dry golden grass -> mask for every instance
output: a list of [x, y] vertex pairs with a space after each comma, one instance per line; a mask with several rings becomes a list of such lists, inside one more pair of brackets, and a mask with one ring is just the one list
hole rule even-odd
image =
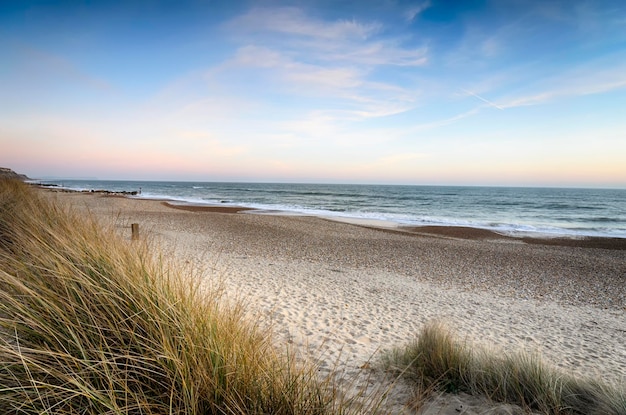
[[390, 369], [400, 372], [415, 383], [416, 387], [423, 390], [435, 387], [448, 392], [464, 392], [474, 395], [482, 395], [494, 401], [519, 405], [523, 408], [545, 414], [614, 415], [626, 415], [626, 392], [596, 380], [576, 377], [545, 364], [538, 356], [522, 353], [508, 354], [473, 346], [456, 338], [439, 322], [427, 324], [415, 342], [402, 349], [397, 349], [385, 356], [385, 365]]
[[241, 306], [224, 303], [217, 292], [208, 292], [179, 270], [154, 257], [145, 243], [125, 241], [88, 218], [79, 217], [41, 198], [23, 183], [0, 180], [0, 413], [31, 414], [321, 414], [342, 412], [334, 400], [332, 385], [318, 381], [312, 368], [304, 368], [274, 349], [269, 333], [245, 318]]

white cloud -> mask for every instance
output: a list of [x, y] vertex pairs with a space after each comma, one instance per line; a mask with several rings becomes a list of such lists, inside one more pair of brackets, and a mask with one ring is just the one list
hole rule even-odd
[[359, 71], [349, 68], [326, 68], [316, 67], [309, 65], [296, 65], [288, 75], [288, 79], [292, 82], [317, 86], [341, 89], [346, 88], [355, 88], [364, 84], [360, 78]]
[[326, 106], [343, 109], [335, 111], [346, 120], [354, 120], [391, 115], [411, 109], [415, 104], [417, 92], [389, 83], [368, 80], [369, 72], [366, 67], [358, 69], [354, 66], [340, 66], [304, 63], [280, 52], [263, 47], [249, 45], [240, 49], [233, 59], [212, 70], [210, 76], [218, 78], [224, 74], [232, 74], [238, 71], [253, 71], [259, 82], [275, 93], [283, 93], [293, 96], [312, 97], [329, 100]]
[[427, 0], [420, 4], [410, 8], [404, 13], [404, 16], [408, 22], [412, 22], [417, 16], [425, 10], [432, 6], [430, 0]]
[[491, 106], [500, 110], [503, 110], [504, 108], [493, 102], [488, 100], [485, 98], [473, 92], [469, 91], [465, 89], [462, 89], [462, 91], [486, 103], [490, 106]]
[[509, 98], [500, 106], [505, 108], [536, 105], [564, 98], [605, 93], [626, 88], [626, 65], [612, 66], [605, 70], [607, 62], [594, 62], [593, 66], [589, 65], [542, 79], [533, 85], [534, 92]]
[[270, 44], [275, 48], [286, 51], [306, 61], [311, 61], [366, 65], [422, 66], [428, 62], [428, 50], [425, 46], [405, 48], [400, 45], [400, 39], [385, 37], [382, 24], [376, 22], [364, 23], [353, 20], [339, 20], [332, 22], [327, 22], [306, 15], [303, 10], [295, 8], [272, 8], [268, 9], [255, 9], [233, 20], [225, 26], [229, 34], [250, 44]]
[[339, 20], [332, 22], [328, 22], [308, 17], [301, 9], [290, 7], [283, 8], [255, 8], [231, 21], [227, 26], [232, 31], [252, 34], [265, 33], [278, 33], [284, 35], [299, 36], [329, 40], [360, 39], [366, 39], [380, 30], [382, 25], [375, 23], [360, 23], [353, 20]]
[[[224, 25], [227, 35], [233, 40], [241, 44], [233, 58], [207, 72], [215, 84], [228, 77], [235, 84], [240, 79], [250, 79], [253, 73], [257, 83], [269, 96], [281, 95], [292, 100], [303, 97], [297, 104], [303, 106], [300, 116], [320, 110], [332, 111], [334, 122], [354, 122], [365, 119], [387, 116], [407, 111], [416, 106], [417, 90], [394, 78], [381, 75], [388, 66], [416, 67], [425, 65], [428, 61], [428, 47], [413, 44], [405, 48], [406, 37], [401, 39], [385, 35], [385, 29], [379, 22], [365, 22], [354, 20], [340, 20], [326, 21], [308, 14], [302, 8], [255, 8]], [[430, 4], [423, 3], [413, 17]]]
[[267, 67], [267, 68], [279, 66], [285, 63], [285, 57], [279, 52], [266, 47], [253, 45], [248, 45], [238, 49], [232, 63], [244, 66]]
[[[329, 89], [333, 91], [356, 88], [364, 84], [364, 71], [350, 67], [334, 66], [326, 66], [304, 63], [294, 59], [276, 50], [253, 45], [249, 45], [239, 49], [233, 59], [222, 64], [219, 68], [215, 68], [209, 73], [213, 76], [218, 76], [222, 73], [227, 73], [234, 70], [242, 70], [258, 68], [271, 70], [269, 76], [273, 77], [277, 88], [297, 84], [301, 92], [308, 91], [316, 93], [327, 93]], [[261, 73], [256, 73], [260, 80], [265, 76]]]
[[419, 48], [407, 49], [402, 48], [396, 45], [394, 41], [387, 40], [387, 41], [372, 42], [368, 44], [347, 46], [336, 53], [329, 53], [325, 58], [326, 60], [343, 61], [359, 64], [370, 65], [421, 66], [428, 64], [428, 48], [424, 46]]

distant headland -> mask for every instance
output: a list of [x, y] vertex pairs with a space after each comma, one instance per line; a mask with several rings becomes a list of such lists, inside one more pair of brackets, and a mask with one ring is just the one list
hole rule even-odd
[[16, 172], [11, 169], [2, 167], [0, 167], [0, 179], [15, 179], [24, 181], [25, 180], [29, 180], [29, 178], [25, 175], [16, 173]]

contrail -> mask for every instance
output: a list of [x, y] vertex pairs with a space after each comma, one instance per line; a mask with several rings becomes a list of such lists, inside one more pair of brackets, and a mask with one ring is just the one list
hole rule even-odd
[[472, 92], [465, 89], [461, 88], [461, 90], [468, 94], [473, 96], [478, 99], [490, 105], [491, 106], [496, 108], [500, 110], [504, 110], [504, 108], [480, 96]]

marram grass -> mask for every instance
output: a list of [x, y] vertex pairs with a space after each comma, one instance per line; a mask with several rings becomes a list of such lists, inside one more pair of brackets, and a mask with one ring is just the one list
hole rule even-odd
[[202, 290], [176, 268], [159, 261], [141, 240], [131, 243], [87, 218], [81, 217], [42, 198], [22, 183], [0, 180], [0, 414], [322, 414], [342, 412], [333, 403], [332, 388], [315, 378], [315, 371], [295, 364], [293, 359], [278, 353], [272, 345], [269, 333], [245, 318], [243, 310], [238, 305], [227, 305], [216, 292]]
[[494, 401], [518, 405], [525, 409], [545, 414], [614, 415], [626, 415], [626, 391], [594, 379], [576, 377], [546, 364], [538, 356], [519, 352], [512, 354], [499, 352], [471, 345], [458, 339], [442, 324], [437, 321], [426, 325], [415, 342], [401, 349], [396, 349], [385, 356], [384, 363], [388, 368], [400, 372], [415, 383], [420, 390], [437, 388], [449, 392], [464, 392], [474, 395], [484, 396]]

